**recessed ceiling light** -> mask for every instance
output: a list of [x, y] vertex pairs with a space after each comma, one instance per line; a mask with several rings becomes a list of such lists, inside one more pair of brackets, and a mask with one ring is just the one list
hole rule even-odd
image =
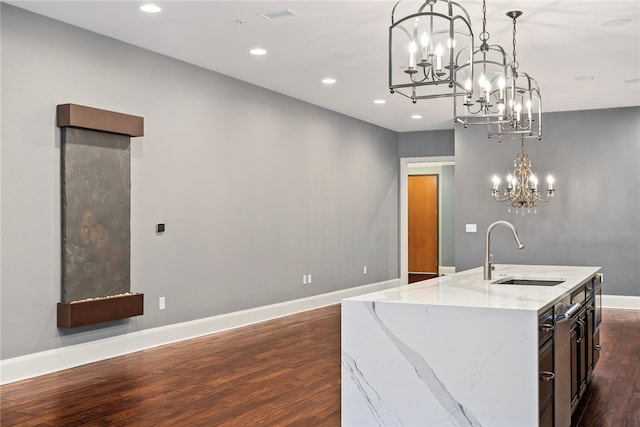
[[386, 102], [386, 100], [382, 99], [378, 99], [374, 100], [374, 103], [377, 104], [385, 104]]
[[266, 55], [267, 51], [265, 49], [259, 48], [254, 48], [250, 50], [250, 54], [258, 56], [265, 55]]
[[322, 81], [322, 83], [328, 85], [335, 84], [336, 82], [336, 80], [332, 78], [324, 78]]
[[296, 17], [300, 15], [294, 11], [290, 9], [286, 9], [284, 10], [280, 10], [272, 11], [268, 12], [258, 13], [258, 15], [268, 20], [275, 19], [285, 18], [290, 17]]
[[604, 21], [601, 25], [605, 27], [617, 27], [626, 25], [630, 23], [632, 19], [626, 18], [615, 18], [617, 19], [613, 19], [606, 21]]
[[577, 81], [588, 81], [595, 80], [594, 76], [592, 75], [584, 75], [580, 76], [576, 76], [573, 78]]
[[410, 117], [413, 119], [422, 119], [422, 115], [419, 114], [415, 114]]
[[152, 4], [145, 4], [141, 6], [140, 5], [139, 9], [144, 12], [151, 13], [157, 13], [161, 11], [162, 10], [159, 6]]

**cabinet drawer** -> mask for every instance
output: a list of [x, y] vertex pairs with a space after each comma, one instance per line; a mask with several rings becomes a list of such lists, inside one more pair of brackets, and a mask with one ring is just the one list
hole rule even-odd
[[593, 337], [593, 367], [595, 368], [600, 356], [600, 329], [598, 328], [594, 334]]
[[544, 345], [548, 339], [552, 338], [554, 331], [554, 314], [552, 308], [539, 317], [539, 338], [538, 342], [540, 346]]
[[553, 340], [549, 340], [539, 351], [539, 404], [540, 408], [547, 404], [549, 400], [553, 400], [554, 380], [555, 375], [554, 366]]
[[586, 286], [581, 286], [578, 290], [574, 291], [575, 292], [571, 294], [571, 303], [579, 303], [583, 304], [586, 298]]
[[539, 423], [539, 427], [554, 427], [554, 406], [553, 401], [549, 401], [545, 407], [540, 411], [539, 418], [540, 416]]

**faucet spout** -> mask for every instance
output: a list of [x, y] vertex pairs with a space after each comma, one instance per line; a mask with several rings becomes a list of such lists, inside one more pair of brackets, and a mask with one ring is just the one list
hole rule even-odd
[[488, 227], [485, 238], [485, 249], [484, 272], [484, 280], [491, 280], [492, 272], [494, 268], [493, 263], [493, 257], [490, 251], [490, 236], [491, 232], [495, 227], [499, 226], [503, 226], [511, 230], [517, 245], [517, 249], [522, 249], [525, 245], [521, 241], [514, 226], [510, 222], [500, 220], [493, 223]]

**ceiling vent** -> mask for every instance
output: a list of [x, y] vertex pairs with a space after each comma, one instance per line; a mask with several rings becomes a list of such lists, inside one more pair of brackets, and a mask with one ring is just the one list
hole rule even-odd
[[285, 9], [287, 10], [282, 10], [267, 12], [259, 13], [258, 15], [268, 20], [285, 18], [299, 16], [299, 14], [289, 9]]

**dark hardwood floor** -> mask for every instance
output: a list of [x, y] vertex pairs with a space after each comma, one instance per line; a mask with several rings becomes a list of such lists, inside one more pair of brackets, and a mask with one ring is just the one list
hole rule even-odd
[[594, 371], [593, 381], [587, 390], [580, 404], [575, 410], [572, 422], [572, 427], [640, 427], [640, 311], [632, 310], [618, 310], [604, 309], [601, 327], [601, 341], [602, 349], [600, 359]]
[[[334, 305], [230, 331], [136, 353], [0, 387], [1, 404], [0, 421], [1, 426], [251, 426], [340, 426], [340, 305]], [[601, 343], [604, 348], [591, 387], [574, 417], [574, 427], [608, 426], [615, 427], [640, 427], [640, 311], [604, 310]]]

